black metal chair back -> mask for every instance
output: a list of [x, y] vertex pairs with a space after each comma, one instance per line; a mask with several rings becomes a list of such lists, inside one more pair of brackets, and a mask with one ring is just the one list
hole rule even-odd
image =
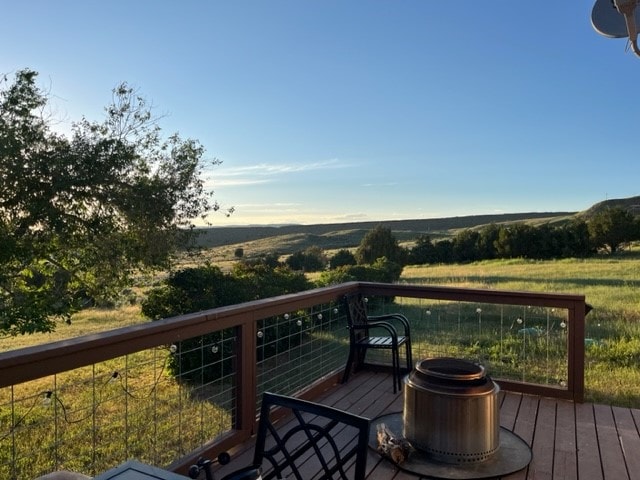
[[[277, 478], [294, 478], [301, 480], [312, 478], [320, 480], [363, 480], [365, 476], [369, 434], [369, 419], [331, 407], [295, 398], [266, 392], [263, 397], [253, 464], [262, 468], [262, 478], [266, 480]], [[272, 415], [272, 406], [283, 409], [293, 414], [280, 419], [280, 426], [273, 422]]]
[[[367, 327], [368, 321], [367, 309], [365, 299], [362, 294], [346, 295], [344, 299], [346, 307], [347, 319], [351, 341], [357, 341], [369, 336], [369, 332]], [[359, 327], [361, 326], [365, 328], [351, 328], [354, 327]]]

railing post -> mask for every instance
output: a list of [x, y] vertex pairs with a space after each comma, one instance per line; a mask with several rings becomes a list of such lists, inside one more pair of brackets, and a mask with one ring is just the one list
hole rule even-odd
[[568, 310], [569, 337], [568, 354], [568, 388], [572, 393], [573, 401], [582, 403], [584, 399], [584, 377], [585, 355], [584, 336], [585, 338], [585, 322], [586, 304], [583, 302], [575, 302], [573, 307]]
[[237, 405], [237, 412], [235, 420], [235, 429], [244, 432], [247, 436], [252, 435], [256, 418], [257, 381], [256, 352], [257, 322], [252, 320], [242, 323], [237, 329], [238, 338], [237, 345], [237, 358], [236, 381], [235, 389], [237, 393], [236, 397]]

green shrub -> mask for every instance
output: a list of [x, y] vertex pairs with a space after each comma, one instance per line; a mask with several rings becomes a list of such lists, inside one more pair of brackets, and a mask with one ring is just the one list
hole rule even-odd
[[324, 270], [327, 264], [327, 260], [326, 256], [320, 247], [315, 246], [307, 248], [303, 251], [299, 251], [294, 253], [287, 258], [285, 263], [293, 270], [297, 271], [314, 272]]
[[380, 257], [372, 265], [354, 265], [342, 266], [326, 272], [322, 273], [316, 283], [319, 286], [325, 286], [352, 281], [364, 281], [386, 283], [393, 283], [398, 281], [403, 270], [402, 266], [394, 262], [389, 261], [386, 257]]
[[343, 266], [356, 265], [357, 263], [356, 259], [354, 254], [350, 251], [346, 249], [341, 249], [333, 255], [330, 259], [330, 265], [332, 269], [334, 269]]
[[[148, 297], [142, 304], [142, 313], [147, 317], [154, 320], [240, 303], [261, 298], [265, 298], [309, 289], [311, 285], [302, 274], [293, 272], [282, 266], [273, 267], [266, 263], [251, 264], [241, 263], [236, 265], [231, 273], [224, 273], [217, 267], [209, 265], [181, 270], [173, 274], [160, 286], [150, 291]], [[176, 351], [169, 361], [168, 369], [175, 377], [192, 382], [208, 382], [222, 375], [231, 374], [233, 366], [232, 361], [234, 350], [234, 330], [224, 330], [174, 343]], [[280, 331], [277, 338], [272, 338], [271, 329], [265, 329], [268, 335], [260, 341], [260, 355], [266, 358], [278, 351], [294, 346], [297, 336], [287, 337]]]

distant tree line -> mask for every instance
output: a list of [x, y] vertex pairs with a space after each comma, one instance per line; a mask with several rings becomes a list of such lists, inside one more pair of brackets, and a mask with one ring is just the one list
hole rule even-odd
[[546, 224], [535, 226], [524, 223], [500, 224], [491, 224], [478, 229], [465, 229], [448, 239], [435, 240], [428, 234], [420, 235], [413, 246], [409, 248], [401, 247], [389, 228], [379, 226], [366, 233], [354, 254], [346, 249], [339, 250], [334, 256], [328, 258], [319, 247], [314, 247], [292, 254], [285, 262], [292, 270], [302, 270], [308, 272], [339, 269], [343, 271], [354, 270], [356, 266], [373, 265], [382, 260], [398, 265], [417, 264], [466, 263], [480, 260], [522, 258], [543, 260], [565, 258], [584, 258], [600, 253], [615, 254], [626, 244], [640, 239], [640, 221], [631, 213], [619, 206], [598, 212], [587, 221], [579, 218], [560, 225]]
[[600, 253], [614, 254], [626, 244], [640, 239], [640, 222], [629, 211], [616, 207], [599, 212], [588, 221], [577, 219], [558, 226], [547, 224], [536, 226], [520, 223], [501, 225], [492, 224], [477, 230], [469, 229], [460, 232], [452, 238], [433, 242], [428, 235], [421, 235], [414, 246], [406, 251], [406, 264], [452, 263], [464, 263], [482, 260], [520, 258], [536, 259], [583, 258]]

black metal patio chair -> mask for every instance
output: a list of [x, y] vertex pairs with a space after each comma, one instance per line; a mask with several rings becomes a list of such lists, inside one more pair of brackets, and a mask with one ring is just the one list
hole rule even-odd
[[[413, 368], [409, 320], [405, 316], [399, 313], [395, 313], [373, 316], [367, 315], [366, 299], [361, 293], [345, 295], [344, 300], [347, 316], [350, 341], [350, 350], [343, 376], [342, 383], [347, 382], [354, 364], [356, 369], [366, 365], [366, 352], [370, 349], [384, 349], [391, 350], [393, 379], [394, 383], [393, 388], [394, 393], [402, 388], [400, 357], [399, 352], [401, 345], [405, 346], [407, 372]], [[398, 333], [397, 325], [402, 326], [402, 334]]]
[[[369, 433], [369, 419], [328, 406], [287, 396], [266, 392], [263, 396], [253, 462], [252, 466], [246, 467], [242, 470], [261, 469], [261, 480], [288, 478], [303, 480], [311, 478], [322, 480], [365, 480]], [[232, 472], [227, 478], [236, 478]], [[275, 412], [274, 406], [280, 411]]]

